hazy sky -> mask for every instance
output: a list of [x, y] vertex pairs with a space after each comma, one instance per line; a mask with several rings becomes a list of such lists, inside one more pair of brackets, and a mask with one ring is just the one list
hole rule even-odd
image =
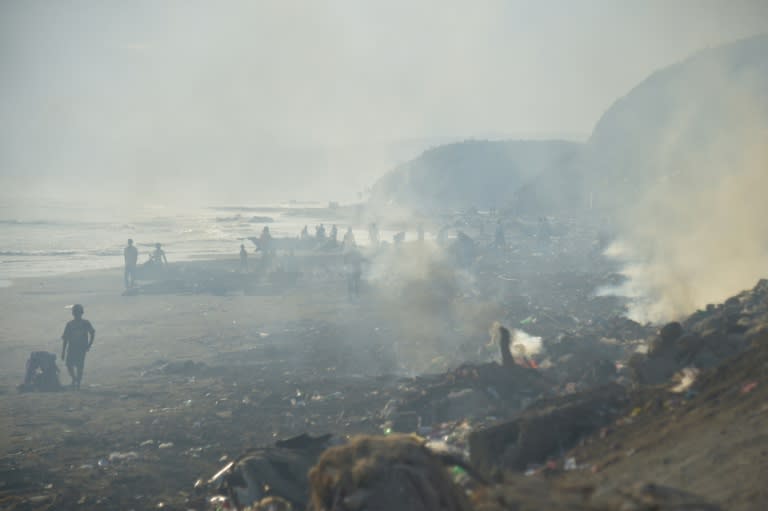
[[[768, 31], [767, 1], [624, 1], [359, 0], [147, 1], [7, 1], [0, 2], [0, 186], [26, 194], [41, 182], [48, 192], [59, 177], [91, 176], [92, 182], [133, 193], [203, 195], [259, 200], [317, 196], [346, 198], [372, 181], [397, 160], [438, 141], [460, 138], [553, 137], [586, 138], [604, 110], [652, 71], [675, 62], [700, 49]], [[180, 176], [191, 178], [180, 191]], [[30, 175], [48, 177], [32, 182]]]

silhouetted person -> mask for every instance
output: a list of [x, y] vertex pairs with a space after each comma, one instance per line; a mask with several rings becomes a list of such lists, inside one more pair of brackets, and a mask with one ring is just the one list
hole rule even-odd
[[503, 367], [511, 367], [515, 365], [515, 362], [510, 350], [511, 340], [511, 336], [510, 331], [505, 327], [499, 324], [498, 328], [499, 342], [499, 347], [501, 352], [502, 364]]
[[268, 226], [264, 226], [259, 239], [259, 247], [265, 256], [271, 255], [272, 251], [272, 237]]
[[344, 257], [345, 271], [347, 279], [348, 298], [359, 297], [362, 269], [362, 264], [364, 259], [358, 250], [354, 249], [346, 253]]
[[345, 234], [343, 240], [344, 250], [350, 250], [356, 248], [356, 240], [351, 227], [349, 227]]
[[84, 368], [84, 364], [86, 353], [91, 347], [94, 341], [95, 335], [95, 330], [89, 321], [82, 318], [84, 311], [83, 305], [75, 304], [72, 309], [73, 320], [69, 321], [66, 326], [62, 338], [63, 342], [62, 357], [66, 363], [67, 369], [72, 379], [72, 387], [76, 389], [80, 389]]
[[333, 245], [336, 245], [338, 237], [338, 230], [336, 225], [334, 224], [331, 229], [330, 232], [330, 237], [329, 235], [330, 240]]
[[248, 270], [248, 254], [243, 244], [241, 244], [240, 247], [239, 258], [240, 256], [240, 271], [245, 272]]
[[309, 226], [305, 225], [302, 230], [300, 234], [300, 239], [303, 240], [309, 239], [308, 227]]
[[127, 245], [124, 249], [124, 259], [125, 263], [124, 280], [126, 289], [134, 287], [136, 266], [138, 259], [138, 249], [134, 246], [132, 238], [127, 240]]
[[318, 241], [324, 241], [326, 238], [326, 232], [325, 228], [323, 224], [320, 224], [320, 225], [316, 227], [316, 237]]
[[156, 265], [161, 266], [168, 263], [166, 255], [160, 243], [156, 243], [155, 250], [151, 253], [150, 258], [150, 262]]
[[451, 248], [457, 263], [464, 268], [470, 267], [475, 258], [475, 244], [473, 240], [461, 230], [457, 230], [456, 233], [456, 239], [452, 245]]

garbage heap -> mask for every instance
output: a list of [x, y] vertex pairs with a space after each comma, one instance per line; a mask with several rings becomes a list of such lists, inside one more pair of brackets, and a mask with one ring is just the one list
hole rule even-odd
[[[648, 439], [661, 430], [675, 432], [675, 424], [683, 424], [677, 434], [695, 441], [698, 427], [705, 434], [718, 417], [755, 416], [768, 411], [763, 401], [768, 395], [768, 282], [763, 279], [755, 288], [698, 312], [683, 321], [666, 324], [649, 340], [647, 353], [634, 353], [627, 362], [632, 378], [623, 378], [616, 371], [606, 384], [598, 382], [564, 393], [555, 373], [522, 367], [506, 368], [493, 364], [460, 367], [447, 373], [411, 379], [399, 385], [379, 417], [384, 435], [346, 438], [303, 436], [247, 455], [228, 465], [207, 484], [220, 492], [209, 501], [237, 509], [390, 510], [457, 510], [495, 511], [552, 510], [619, 511], [719, 510], [719, 506], [693, 493], [630, 477], [631, 482], [599, 477], [608, 466], [624, 466], [628, 474], [647, 473], [647, 467], [629, 469], [635, 449], [621, 447], [644, 434]], [[548, 357], [559, 359], [588, 341], [583, 333], [576, 332], [548, 348]], [[629, 338], [645, 329], [622, 322]], [[708, 420], [689, 418], [698, 409]], [[588, 455], [604, 461], [584, 464]], [[646, 440], [646, 450], [653, 450], [654, 440]]]

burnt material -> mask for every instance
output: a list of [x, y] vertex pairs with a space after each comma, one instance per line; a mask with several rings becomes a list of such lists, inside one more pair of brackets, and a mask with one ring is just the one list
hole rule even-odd
[[626, 393], [624, 388], [616, 384], [610, 384], [584, 393], [539, 401], [516, 419], [473, 432], [469, 435], [469, 446], [472, 465], [482, 471], [488, 472], [495, 468], [523, 470], [530, 464], [545, 462], [548, 457], [562, 455], [565, 450], [575, 445], [580, 439], [613, 420], [625, 407]]

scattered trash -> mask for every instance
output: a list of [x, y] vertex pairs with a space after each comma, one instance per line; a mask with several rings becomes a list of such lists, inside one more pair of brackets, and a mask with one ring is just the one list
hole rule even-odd
[[128, 452], [112, 452], [108, 457], [109, 462], [114, 462], [129, 461], [134, 460], [139, 458], [139, 454], [134, 451]]
[[747, 383], [742, 386], [741, 391], [742, 394], [746, 394], [750, 392], [755, 389], [758, 385], [758, 382], [754, 381]]
[[53, 499], [53, 497], [48, 495], [36, 495], [38, 496], [34, 496], [27, 498], [27, 501], [32, 504], [36, 505], [41, 504], [48, 501]]
[[174, 443], [172, 442], [166, 442], [164, 443], [160, 443], [158, 446], [159, 449], [166, 449], [174, 447]]
[[699, 374], [699, 369], [691, 367], [686, 367], [680, 372], [678, 377], [679, 383], [670, 390], [676, 393], [680, 393], [688, 391], [695, 382]]
[[229, 497], [224, 496], [220, 495], [216, 495], [209, 498], [208, 502], [211, 510], [216, 511], [223, 510], [236, 509]]

